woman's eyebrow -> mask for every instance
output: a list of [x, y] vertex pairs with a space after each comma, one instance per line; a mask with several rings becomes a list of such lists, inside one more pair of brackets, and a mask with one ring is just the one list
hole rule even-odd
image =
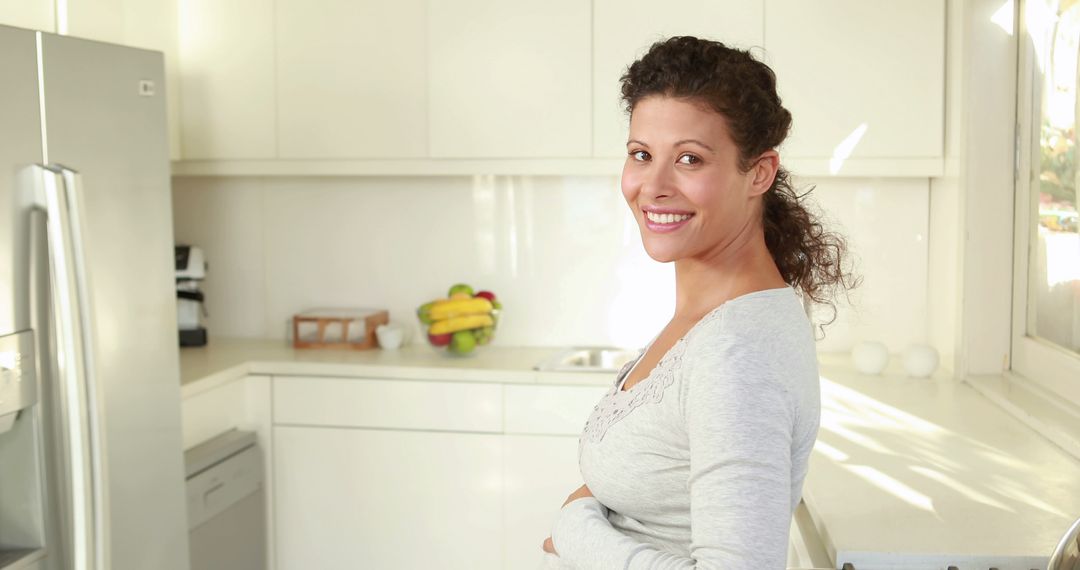
[[635, 139], [631, 139], [627, 141], [626, 145], [629, 146], [632, 144], [637, 144], [641, 146], [647, 147], [650, 146], [642, 141], [640, 141]]
[[678, 146], [687, 143], [691, 143], [696, 144], [703, 147], [711, 152], [715, 152], [713, 148], [707, 144], [696, 139], [682, 139], [684, 140], [677, 141], [674, 146]]

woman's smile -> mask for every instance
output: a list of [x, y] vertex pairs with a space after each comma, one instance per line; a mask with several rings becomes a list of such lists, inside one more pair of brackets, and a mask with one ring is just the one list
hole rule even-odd
[[686, 225], [693, 216], [693, 214], [662, 214], [644, 211], [644, 222], [646, 227], [650, 230], [659, 233], [665, 233], [674, 231]]

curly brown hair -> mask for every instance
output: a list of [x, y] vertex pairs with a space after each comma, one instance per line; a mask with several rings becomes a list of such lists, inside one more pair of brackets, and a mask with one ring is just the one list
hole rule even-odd
[[[677, 36], [653, 44], [646, 54], [630, 65], [621, 78], [621, 93], [628, 114], [632, 114], [635, 105], [645, 97], [656, 95], [699, 101], [725, 117], [732, 138], [739, 151], [739, 170], [746, 173], [763, 152], [778, 147], [786, 137], [792, 124], [792, 115], [782, 105], [776, 89], [776, 76], [769, 66], [757, 60], [747, 51], [726, 46], [722, 43], [688, 36]], [[805, 301], [832, 307], [833, 317], [821, 327], [836, 320], [836, 306], [832, 300], [838, 291], [846, 292], [862, 283], [860, 279], [844, 268], [848, 247], [842, 235], [827, 231], [805, 202], [813, 187], [799, 195], [792, 186], [789, 172], [781, 165], [770, 188], [763, 196], [762, 221], [766, 245], [785, 282], [800, 290]]]

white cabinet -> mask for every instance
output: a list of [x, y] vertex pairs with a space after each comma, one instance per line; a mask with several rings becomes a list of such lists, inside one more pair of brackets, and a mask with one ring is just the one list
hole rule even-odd
[[51, 32], [55, 32], [54, 1], [50, 0], [15, 0], [0, 3], [0, 25], [4, 25]]
[[428, 430], [444, 430], [497, 433], [502, 431], [503, 421], [502, 401], [503, 385], [491, 383], [443, 382], [414, 381], [397, 379], [368, 379], [301, 377], [279, 377], [275, 379], [274, 420], [276, 424]]
[[184, 159], [263, 159], [276, 157], [273, 0], [184, 0], [179, 7], [179, 40], [181, 83], [181, 154]]
[[502, 519], [502, 443], [499, 435], [298, 427], [278, 427], [274, 429], [277, 567], [282, 570], [381, 568], [427, 568], [477, 570], [501, 568], [503, 536]]
[[189, 449], [231, 429], [241, 429], [257, 431], [260, 444], [266, 451], [270, 448], [269, 438], [271, 389], [269, 376], [250, 375], [216, 386], [190, 393], [190, 386], [182, 386], [181, 418], [183, 449]]
[[507, 2], [503, 0], [461, 0], [453, 2], [430, 2], [428, 6], [429, 115], [431, 156], [435, 158], [559, 158], [590, 157], [591, 151], [590, 3], [577, 0], [554, 0], [547, 2]]
[[505, 433], [512, 434], [569, 435], [576, 436], [580, 434], [589, 415], [608, 389], [607, 387], [589, 386], [557, 386], [507, 385], [503, 387], [505, 415]]
[[403, 0], [392, 2], [369, 0], [277, 0], [276, 41], [279, 157], [285, 159], [368, 158], [421, 158], [427, 156], [427, 77], [426, 4], [425, 0]]
[[[896, 161], [940, 160], [943, 151], [945, 6], [943, 0], [914, 0], [902, 2], [866, 2], [858, 0], [825, 0], [807, 3], [801, 0], [770, 0], [765, 7], [767, 61], [775, 70], [783, 103], [793, 114], [794, 126], [782, 151], [783, 158], [810, 159], [820, 164], [815, 170], [827, 169], [834, 174], [844, 174], [844, 158]], [[882, 169], [896, 168], [882, 161]]]
[[715, 40], [744, 49], [762, 45], [764, 37], [764, 0], [679, 0], [666, 3], [658, 10], [656, 3], [645, 0], [594, 0], [593, 38], [592, 59], [593, 104], [592, 117], [594, 129], [593, 154], [598, 157], [626, 157], [628, 118], [622, 103], [619, 79], [629, 65], [648, 50], [652, 43], [675, 35], [690, 35]]
[[607, 388], [594, 386], [518, 385], [481, 382], [438, 382], [397, 379], [281, 376], [273, 378], [273, 468], [277, 568], [284, 570], [307, 568], [536, 568], [542, 561], [541, 546], [564, 499], [582, 484], [578, 469], [578, 435], [590, 411]]
[[548, 536], [557, 513], [568, 495], [583, 484], [578, 465], [578, 437], [589, 414], [608, 388], [592, 386], [559, 386], [505, 385], [504, 390], [505, 397], [504, 476], [504, 520], [506, 544], [503, 569], [538, 568], [543, 560], [541, 544]]
[[505, 537], [504, 570], [539, 568], [543, 560], [542, 543], [550, 534], [553, 522], [566, 497], [583, 484], [578, 465], [578, 438], [565, 436], [507, 435], [503, 437], [505, 460], [503, 510]]
[[[174, 166], [177, 175], [455, 175], [488, 174], [617, 175], [624, 156], [628, 119], [620, 98], [619, 76], [655, 41], [675, 35], [695, 35], [749, 50], [774, 68], [783, 102], [794, 115], [793, 131], [781, 150], [785, 166], [803, 176], [937, 176], [943, 169], [945, 12], [944, 0], [878, 3], [855, 0], [674, 0], [661, 9], [643, 0], [556, 0], [543, 4], [485, 0], [376, 2], [372, 0], [235, 0], [152, 0], [154, 7], [176, 2], [179, 22], [181, 161]], [[135, 5], [134, 0], [82, 0], [88, 2]]]

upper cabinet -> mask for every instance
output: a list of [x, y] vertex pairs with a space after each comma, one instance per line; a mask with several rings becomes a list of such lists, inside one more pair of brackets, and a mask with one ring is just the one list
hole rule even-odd
[[268, 159], [276, 157], [276, 91], [274, 77], [274, 0], [184, 0], [179, 7], [179, 38], [181, 85], [181, 154], [184, 159]]
[[292, 159], [360, 158], [422, 158], [428, 155], [427, 102], [427, 49], [425, 0], [399, 0], [392, 2], [369, 0], [277, 0], [276, 39], [279, 158]]
[[848, 159], [906, 163], [939, 162], [943, 154], [944, 124], [944, 96], [945, 4], [939, 0], [909, 0], [902, 2], [865, 2], [854, 0], [768, 0], [765, 11], [765, 34], [766, 60], [777, 74], [780, 97], [793, 115], [793, 127], [781, 156], [802, 159], [800, 166], [842, 175]]
[[642, 0], [554, 0], [543, 4], [484, 0], [376, 2], [372, 0], [185, 0], [179, 3], [183, 161], [173, 165], [177, 174], [396, 174], [618, 174], [625, 152], [628, 118], [620, 98], [620, 76], [655, 41], [675, 35], [696, 35], [748, 50], [775, 69], [780, 95], [795, 119], [790, 137], [781, 149], [783, 163], [796, 174], [811, 176], [937, 176], [943, 170], [945, 1], [869, 2], [862, 0], [675, 0], [662, 5]]
[[[629, 118], [622, 103], [620, 79], [630, 64], [643, 55], [654, 42], [673, 36], [688, 35], [715, 40], [744, 49], [762, 46], [764, 39], [764, 0], [677, 0], [665, 3], [660, 10], [655, 2], [643, 0], [594, 0], [593, 43], [592, 55], [593, 63], [593, 156], [625, 158]], [[754, 55], [761, 55], [759, 48]]]
[[429, 2], [428, 7], [429, 96], [431, 156], [438, 158], [583, 158], [591, 156], [590, 45], [590, 3], [579, 0], [550, 0], [546, 2], [508, 2], [504, 0], [457, 0], [453, 2]]
[[0, 3], [0, 25], [5, 25], [36, 30], [55, 32], [55, 25], [54, 0], [17, 0]]

